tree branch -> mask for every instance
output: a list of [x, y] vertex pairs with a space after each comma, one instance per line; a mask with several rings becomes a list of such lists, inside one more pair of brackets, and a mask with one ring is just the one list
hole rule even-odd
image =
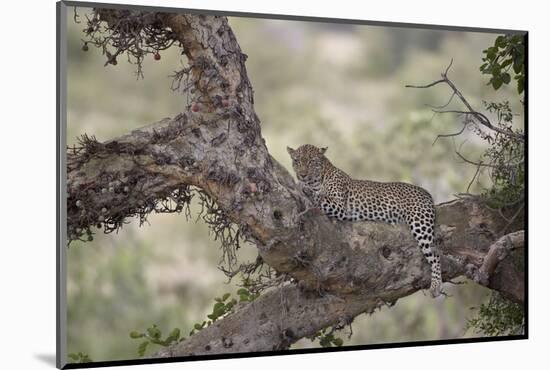
[[[364, 266], [360, 272], [354, 274], [350, 283], [360, 289], [343, 289], [334, 295], [304, 289], [300, 284], [289, 284], [265, 293], [251, 303], [241, 304], [233, 314], [194, 335], [182, 343], [159, 351], [155, 357], [182, 356], [215, 353], [230, 353], [284, 349], [300, 338], [312, 335], [322, 328], [343, 323], [351, 323], [354, 317], [362, 313], [372, 313], [383, 305], [393, 305], [399, 298], [412, 294], [429, 281], [429, 272], [423, 262], [417, 247], [404, 228], [375, 223], [345, 225], [340, 238], [350, 232], [357, 245], [356, 250], [343, 250], [341, 256], [351, 253], [350, 259], [359, 259]], [[517, 302], [523, 302], [523, 275], [522, 267], [523, 230], [501, 237], [495, 244], [488, 245], [486, 241], [492, 239], [495, 226], [500, 223], [500, 219], [494, 212], [489, 212], [474, 201], [459, 200], [437, 206], [439, 222], [436, 235], [444, 266], [444, 281], [466, 274], [479, 283], [500, 291]], [[340, 279], [346, 280], [346, 275], [339, 270]], [[329, 270], [335, 266], [328, 260]], [[404, 240], [400, 246], [398, 240]]]
[[[241, 157], [240, 166], [225, 160], [232, 151], [228, 148], [219, 151], [211, 147], [209, 130], [198, 136], [193, 135], [194, 124], [183, 117], [173, 120], [166, 120], [110, 142], [118, 142], [120, 147], [140, 147], [143, 154], [105, 153], [100, 150], [87, 162], [70, 173], [72, 188], [82, 188], [78, 184], [101, 183], [101, 175], [108, 179], [118, 173], [140, 173], [139, 181], [134, 188], [146, 191], [149, 201], [163, 197], [172, 190], [189, 185], [199, 186], [215, 199], [235, 223], [245, 226], [256, 242], [262, 259], [277, 271], [288, 274], [298, 281], [305, 294], [295, 285], [265, 293], [236, 316], [232, 315], [182, 343], [182, 349], [171, 348], [158, 356], [206, 353], [208, 341], [211, 353], [217, 353], [216, 340], [241, 336], [243, 341], [232, 339], [234, 345], [224, 351], [257, 351], [283, 347], [304, 336], [313, 334], [319, 329], [338, 322], [343, 317], [352, 318], [356, 315], [428, 287], [430, 276], [429, 269], [407, 227], [372, 222], [352, 223], [340, 222], [334, 223], [322, 215], [299, 220], [296, 216], [307, 201], [295, 190], [293, 180], [285, 169], [272, 160], [272, 168], [262, 173], [262, 178], [248, 176], [249, 167], [246, 157]], [[442, 255], [443, 276], [446, 281], [461, 275], [473, 276], [471, 272], [482, 266], [493, 242], [498, 239], [505, 222], [498, 212], [485, 207], [477, 199], [463, 199], [437, 206], [436, 246]], [[489, 272], [490, 278], [484, 283], [518, 302], [523, 302], [523, 264], [503, 259], [501, 269]], [[129, 213], [139, 200], [134, 194], [137, 190], [127, 192], [96, 194], [88, 205], [91, 210], [109, 206], [109, 212]], [[278, 294], [288, 295], [301, 304], [291, 308], [284, 318], [273, 301]], [[169, 133], [181, 132], [181, 136], [165, 143], [154, 140], [155, 134], [166, 139]], [[320, 305], [324, 307], [322, 315], [308, 314], [307, 321], [301, 316]], [[157, 164], [154, 153], [163, 153], [164, 165]], [[263, 325], [254, 322], [251, 311], [257, 318], [270, 323]], [[263, 192], [250, 193], [251, 182]], [[292, 334], [292, 340], [281, 335], [287, 328]], [[239, 178], [239, 182], [229, 185], [226, 178]], [[517, 230], [522, 224], [518, 221], [511, 228]], [[242, 323], [239, 315], [249, 318]], [[245, 332], [238, 325], [246, 325]], [[222, 161], [225, 165], [213, 165]], [[257, 342], [257, 336], [265, 338]]]
[[504, 130], [493, 125], [485, 115], [473, 109], [473, 108], [453, 82], [448, 77], [448, 72], [453, 63], [452, 59], [444, 73], [441, 74], [441, 79], [425, 85], [406, 85], [407, 88], [429, 88], [441, 83], [448, 85], [452, 89], [453, 93], [448, 103], [442, 106], [443, 107], [448, 105], [454, 96], [458, 96], [461, 101], [467, 109], [467, 111], [447, 110], [441, 110], [433, 109], [434, 113], [454, 113], [471, 115], [480, 124], [494, 131], [513, 138], [524, 140], [524, 136], [516, 133], [510, 130]]
[[[498, 280], [502, 278], [511, 267], [509, 263], [500, 264], [506, 259], [514, 261], [517, 267], [523, 266], [523, 259], [525, 243], [524, 236], [524, 231], [520, 230], [503, 236], [490, 246], [481, 266], [474, 266], [470, 267], [466, 275], [476, 282], [489, 287], [492, 279], [494, 285], [499, 284]], [[502, 292], [507, 298], [517, 301], [517, 298], [524, 293], [523, 279], [506, 281], [508, 288]], [[517, 275], [516, 269], [513, 275]], [[501, 270], [497, 274], [497, 269]]]

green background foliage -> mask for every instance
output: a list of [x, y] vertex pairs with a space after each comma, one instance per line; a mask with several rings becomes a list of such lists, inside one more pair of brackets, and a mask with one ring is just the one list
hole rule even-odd
[[512, 81], [511, 74], [513, 72], [518, 94], [522, 94], [524, 90], [525, 76], [525, 48], [523, 35], [500, 35], [495, 40], [494, 45], [484, 50], [483, 64], [481, 65], [480, 70], [483, 74], [487, 74], [491, 75], [489, 82], [496, 91], [504, 84], [508, 84]]
[[[454, 63], [449, 75], [477, 109], [484, 109], [480, 102], [508, 99], [514, 112], [522, 112], [516, 88], [503, 83], [497, 93], [479, 74], [481, 52], [494, 42], [497, 35], [288, 21], [229, 18], [244, 53], [248, 54], [247, 69], [255, 91], [255, 108], [262, 121], [262, 134], [272, 155], [290, 170], [290, 160], [284, 148], [309, 143], [329, 147], [327, 154], [334, 164], [356, 177], [384, 181], [405, 181], [415, 183], [429, 190], [437, 202], [452, 199], [454, 194], [465, 190], [476, 169], [455, 158], [453, 140], [441, 139], [433, 144], [436, 134], [455, 132], [461, 127], [460, 119], [452, 115], [434, 115], [425, 104], [444, 104], [451, 95], [443, 85], [423, 90], [403, 88], [406, 83], [427, 83], [437, 78], [453, 57]], [[74, 242], [68, 250], [68, 352], [86, 352], [94, 361], [136, 358], [138, 342], [128, 337], [129, 333], [153, 326], [167, 333], [178, 327], [185, 335], [213, 313], [212, 299], [228, 292], [237, 297], [239, 287], [233, 282], [229, 284], [217, 267], [222, 253], [203, 222], [186, 221], [183, 215], [150, 215], [149, 223], [140, 228], [132, 221], [117, 234], [105, 236], [99, 232], [91, 243]], [[170, 91], [170, 75], [184, 63], [177, 48], [163, 51], [161, 60], [145, 59], [143, 79], [135, 79], [135, 67], [123, 62], [103, 67], [104, 59], [97, 49], [82, 50], [81, 31], [85, 24], [75, 24], [69, 11], [68, 28], [68, 145], [75, 143], [78, 135], [89, 133], [102, 141], [168, 116], [175, 116], [187, 106], [186, 96]], [[472, 308], [488, 298], [488, 291], [472, 284], [447, 287], [452, 297], [445, 300], [434, 300], [420, 292], [401, 300], [392, 308], [384, 308], [372, 315], [363, 315], [354, 320], [352, 339], [342, 334], [344, 345], [397, 342], [480, 335], [465, 328]], [[484, 154], [485, 144], [473, 133], [465, 132], [461, 150], [474, 160]], [[256, 258], [254, 247], [245, 245], [238, 252], [242, 262]], [[469, 191], [480, 193], [488, 184], [487, 176], [481, 176]], [[319, 342], [302, 339], [294, 347], [320, 346]], [[514, 121], [522, 122], [522, 115]]]
[[490, 336], [496, 336], [520, 334], [524, 331], [524, 314], [522, 306], [505, 299], [498, 292], [492, 292], [488, 301], [479, 306], [478, 313], [467, 321], [467, 328], [471, 329], [480, 334]]

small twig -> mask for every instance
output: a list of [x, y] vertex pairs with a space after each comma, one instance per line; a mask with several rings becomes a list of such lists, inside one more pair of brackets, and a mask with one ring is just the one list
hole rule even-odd
[[80, 17], [77, 12], [77, 7], [75, 7], [77, 6], [73, 7], [74, 13], [73, 17], [74, 21], [76, 24], [80, 24], [81, 23], [79, 19]]
[[447, 113], [452, 112], [462, 114], [469, 114], [473, 116], [478, 123], [494, 131], [520, 140], [524, 140], [524, 136], [516, 133], [510, 130], [503, 130], [491, 124], [490, 120], [483, 114], [473, 109], [473, 108], [451, 80], [448, 78], [448, 74], [453, 62], [452, 58], [444, 73], [440, 74], [442, 78], [426, 85], [405, 85], [405, 87], [412, 88], [427, 88], [443, 83], [447, 84], [453, 92], [452, 98], [457, 95], [468, 111], [448, 110], [450, 111], [436, 111], [436, 113]]
[[349, 321], [349, 324], [348, 324], [350, 331], [348, 335], [348, 340], [350, 340], [353, 334], [352, 321]]
[[469, 122], [467, 121], [465, 121], [462, 128], [459, 132], [448, 134], [438, 134], [436, 138], [432, 144], [432, 146], [435, 145], [435, 144], [439, 138], [444, 137], [451, 137], [458, 136], [462, 134], [466, 128]]
[[440, 113], [455, 113], [459, 115], [471, 115], [477, 118], [478, 122], [480, 122], [484, 125], [495, 130], [496, 131], [500, 133], [507, 134], [507, 132], [492, 126], [490, 123], [488, 118], [483, 114], [479, 112], [475, 111], [471, 111], [451, 110], [444, 110], [432, 109], [433, 112], [437, 114]]
[[500, 168], [504, 166], [502, 166], [486, 163], [481, 162], [483, 161], [477, 162], [475, 162], [468, 159], [463, 156], [459, 151], [455, 151], [456, 154], [464, 161], [470, 164], [480, 167]]
[[443, 75], [444, 78], [447, 78], [448, 71], [449, 71], [453, 63], [453, 58], [451, 58], [451, 60], [445, 71]]
[[475, 173], [467, 187], [466, 192], [469, 193], [471, 187], [474, 181], [480, 172], [480, 170], [482, 162], [480, 162], [479, 165], [478, 165]]
[[405, 85], [406, 88], [428, 88], [436, 85], [441, 83], [445, 83], [446, 81], [445, 79], [441, 79], [433, 82], [426, 85]]
[[428, 107], [434, 109], [442, 109], [446, 107], [451, 103], [453, 99], [456, 94], [455, 92], [452, 93], [448, 101], [444, 104], [439, 106], [435, 106], [428, 104], [424, 104]]

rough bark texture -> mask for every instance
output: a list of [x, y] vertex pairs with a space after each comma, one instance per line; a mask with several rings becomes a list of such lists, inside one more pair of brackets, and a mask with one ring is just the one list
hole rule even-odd
[[[165, 26], [171, 28], [182, 43], [191, 67], [189, 78], [195, 87], [191, 95], [193, 109], [172, 119], [168, 118], [104, 143], [89, 140], [80, 150], [68, 152], [68, 237], [78, 237], [83, 230], [98, 223], [105, 227], [114, 227], [128, 217], [157, 210], [159, 201], [188, 195], [189, 186], [197, 187], [214, 200], [225, 217], [235, 223], [244, 234], [256, 244], [263, 261], [279, 272], [291, 276], [294, 282], [267, 292], [251, 303], [239, 306], [235, 312], [176, 346], [165, 349], [155, 354], [160, 357], [218, 353], [262, 351], [285, 348], [300, 338], [311, 335], [327, 326], [350, 321], [361, 312], [370, 312], [383, 304], [393, 304], [399, 299], [429, 286], [429, 268], [407, 228], [372, 222], [334, 222], [322, 215], [297, 216], [310, 202], [300, 191], [289, 172], [271, 157], [261, 136], [260, 122], [253, 109], [253, 93], [244, 64], [246, 57], [241, 51], [224, 17], [157, 14]], [[513, 233], [505, 250], [495, 261], [495, 249], [503, 250], [502, 246], [491, 247], [500, 237], [503, 229], [513, 232], [524, 228], [520, 218], [511, 226], [496, 212], [485, 207], [476, 199], [465, 199], [437, 205], [436, 247], [441, 254], [444, 282], [464, 274], [518, 302], [523, 302], [523, 233]], [[111, 21], [117, 17], [117, 11], [110, 11], [104, 16]]]

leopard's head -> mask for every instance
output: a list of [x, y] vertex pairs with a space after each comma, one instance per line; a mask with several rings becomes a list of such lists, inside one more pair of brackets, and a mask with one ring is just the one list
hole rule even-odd
[[317, 148], [315, 145], [305, 144], [296, 149], [293, 149], [287, 146], [287, 150], [291, 157], [293, 168], [299, 181], [305, 182], [307, 183], [320, 181], [323, 173], [323, 166], [327, 161], [327, 160], [324, 154], [328, 148]]

